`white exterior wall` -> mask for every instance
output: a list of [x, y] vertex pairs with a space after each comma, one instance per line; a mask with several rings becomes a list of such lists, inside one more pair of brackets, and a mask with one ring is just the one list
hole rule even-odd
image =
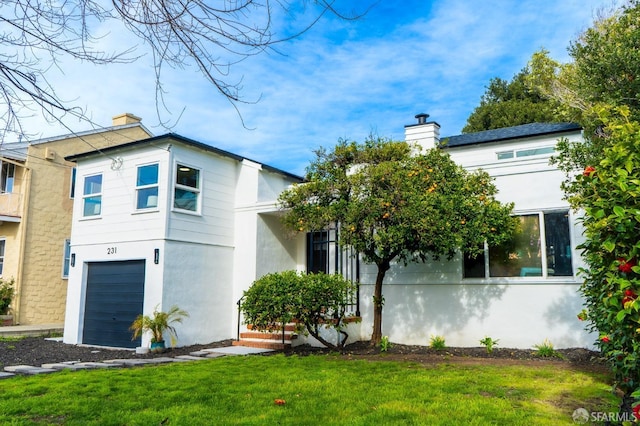
[[[235, 337], [237, 322], [237, 301], [260, 273], [296, 268], [295, 241], [284, 238], [277, 223], [275, 202], [279, 192], [291, 183], [292, 179], [263, 169], [261, 165], [248, 160], [241, 161], [170, 140], [165, 143], [136, 146], [109, 155], [122, 159], [122, 164], [112, 170], [112, 159], [102, 155], [80, 159], [78, 165], [76, 198], [71, 239], [76, 265], [70, 269], [64, 339], [65, 343], [81, 343], [88, 262], [144, 259], [146, 263], [143, 314], [151, 314], [155, 307], [166, 310], [175, 304], [190, 314], [176, 327], [179, 346], [210, 342]], [[177, 211], [172, 208], [175, 176], [178, 163], [199, 169], [201, 176], [201, 213]], [[158, 208], [148, 212], [135, 212], [137, 165], [159, 162], [159, 181]], [[82, 218], [82, 187], [85, 175], [103, 174], [102, 211], [100, 217]], [[154, 264], [154, 252], [159, 249], [159, 264]], [[142, 346], [148, 345], [150, 336], [144, 335]]]
[[[500, 347], [529, 348], [548, 339], [558, 348], [573, 347], [592, 347], [597, 336], [590, 335], [576, 316], [582, 308], [582, 301], [578, 292], [580, 280], [573, 277], [525, 277], [482, 279], [463, 279], [462, 257], [450, 261], [411, 264], [407, 267], [395, 264], [386, 274], [383, 289], [385, 304], [383, 310], [382, 333], [389, 336], [390, 341], [405, 344], [428, 345], [431, 335], [442, 335], [450, 346], [480, 346], [479, 340], [487, 336], [500, 340]], [[447, 149], [453, 160], [469, 169], [482, 168], [495, 178], [494, 182], [499, 190], [498, 199], [504, 202], [515, 202], [514, 213], [518, 214], [569, 208], [560, 188], [564, 175], [549, 165], [549, 155], [517, 158], [510, 160], [497, 160], [496, 152], [514, 149], [555, 146], [558, 137], [549, 136], [496, 144], [483, 144]], [[372, 299], [376, 272], [375, 265], [362, 265], [361, 278], [362, 339], [369, 339], [372, 331], [373, 313]], [[576, 215], [570, 211], [573, 269], [575, 275], [582, 264], [580, 254], [575, 248], [582, 240], [581, 228], [576, 224]], [[580, 132], [568, 135], [570, 139], [580, 138]]]

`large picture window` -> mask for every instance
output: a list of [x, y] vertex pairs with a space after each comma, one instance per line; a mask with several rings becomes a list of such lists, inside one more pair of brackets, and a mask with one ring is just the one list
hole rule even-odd
[[141, 166], [137, 168], [137, 172], [136, 191], [137, 195], [136, 208], [138, 209], [157, 208], [158, 204], [158, 164], [152, 164], [150, 165]]
[[197, 212], [199, 208], [200, 182], [200, 170], [184, 165], [178, 164], [177, 166], [175, 187], [174, 194], [174, 208], [189, 211]]
[[84, 178], [83, 195], [83, 217], [97, 216], [101, 215], [102, 182], [102, 174], [97, 174], [99, 175], [88, 176]]
[[465, 255], [464, 262], [464, 278], [532, 277], [558, 277], [573, 276], [572, 257], [569, 224], [569, 211], [557, 211], [522, 215], [518, 216], [519, 221], [517, 230], [510, 242], [496, 247], [485, 247], [484, 253], [474, 258]]

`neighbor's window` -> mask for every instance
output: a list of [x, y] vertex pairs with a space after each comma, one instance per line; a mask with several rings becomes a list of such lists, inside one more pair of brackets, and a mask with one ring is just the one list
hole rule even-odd
[[63, 254], [64, 252], [63, 259], [63, 270], [62, 274], [63, 278], [68, 278], [69, 273], [70, 261], [70, 239], [65, 239], [64, 243]]
[[174, 208], [183, 210], [194, 211], [194, 212], [198, 211], [199, 204], [200, 184], [200, 170], [185, 165], [177, 164], [176, 177], [174, 196]]
[[136, 184], [137, 200], [136, 209], [156, 208], [158, 205], [158, 164], [152, 164], [150, 165], [140, 166], [137, 170], [137, 180]]
[[4, 239], [0, 239], [0, 276], [2, 275], [3, 271], [4, 260], [5, 254], [5, 248], [6, 240]]
[[498, 247], [485, 247], [484, 253], [474, 258], [465, 255], [464, 262], [464, 278], [520, 277], [548, 277], [573, 276], [568, 210], [560, 212], [544, 212], [518, 216], [519, 226], [511, 241]]
[[92, 216], [97, 216], [101, 214], [102, 181], [102, 174], [97, 174], [99, 175], [88, 176], [84, 178], [83, 197], [83, 216], [87, 217]]
[[77, 170], [74, 166], [71, 171], [70, 193], [70, 197], [72, 200], [75, 196], [75, 193], [76, 177]]
[[3, 193], [12, 193], [13, 191], [15, 175], [15, 165], [11, 163], [3, 162], [1, 167], [0, 184], [0, 191]]

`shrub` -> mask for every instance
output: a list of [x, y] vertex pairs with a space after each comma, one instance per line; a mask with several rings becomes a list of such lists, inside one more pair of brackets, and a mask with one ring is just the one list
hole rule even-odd
[[15, 285], [15, 281], [12, 277], [10, 280], [0, 279], [0, 315], [8, 315], [10, 305], [13, 299], [15, 292], [14, 283]]
[[488, 354], [491, 354], [493, 350], [493, 347], [497, 345], [499, 340], [495, 338], [495, 340], [490, 337], [487, 336], [479, 341], [485, 347]]
[[435, 335], [437, 336], [431, 336], [430, 341], [430, 345], [429, 343], [430, 348], [437, 350], [442, 350], [446, 348], [445, 339], [443, 336]]
[[[267, 274], [259, 279], [245, 292], [240, 308], [244, 315], [246, 324], [252, 324], [255, 329], [267, 331], [272, 331], [280, 329], [282, 325], [295, 320], [303, 326], [303, 332], [310, 334], [327, 347], [336, 348], [343, 348], [349, 335], [343, 329], [347, 305], [355, 293], [355, 285], [341, 276], [320, 273], [314, 274], [300, 274], [294, 271], [284, 271], [284, 272]], [[339, 332], [340, 337], [335, 345], [323, 338], [320, 331], [324, 328], [333, 328]]]

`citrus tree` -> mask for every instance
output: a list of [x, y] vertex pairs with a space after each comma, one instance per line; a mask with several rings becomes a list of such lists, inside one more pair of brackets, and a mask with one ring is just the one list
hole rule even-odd
[[570, 200], [574, 206], [584, 209], [583, 221], [586, 240], [582, 246], [583, 254], [587, 267], [581, 271], [584, 281], [581, 287], [585, 308], [577, 317], [588, 322], [588, 328], [598, 333], [597, 344], [608, 361], [614, 374], [615, 384], [625, 395], [624, 405], [634, 409], [636, 417], [640, 421], [640, 343], [640, 267], [637, 262], [640, 257], [640, 176], [640, 123], [628, 120], [628, 107], [616, 109], [621, 114], [615, 117], [609, 116], [606, 110], [601, 110], [601, 118], [606, 125], [604, 138], [609, 142], [604, 149], [600, 161], [586, 167], [575, 179]]
[[379, 138], [370, 138], [361, 144], [342, 140], [330, 151], [320, 149], [307, 169], [306, 182], [292, 187], [282, 193], [279, 199], [285, 226], [297, 233], [322, 230], [333, 224], [340, 225], [339, 244], [352, 247], [367, 262], [377, 266], [373, 300], [374, 309], [372, 343], [378, 344], [382, 336], [383, 283], [386, 273], [395, 262], [405, 263], [442, 258], [452, 259], [461, 250], [473, 255], [480, 254], [485, 240], [492, 244], [498, 244], [508, 240], [516, 222], [509, 216], [513, 205], [503, 205], [495, 199], [496, 189], [489, 175], [482, 171], [468, 172], [453, 162], [442, 149], [435, 148], [422, 152], [406, 143]]

